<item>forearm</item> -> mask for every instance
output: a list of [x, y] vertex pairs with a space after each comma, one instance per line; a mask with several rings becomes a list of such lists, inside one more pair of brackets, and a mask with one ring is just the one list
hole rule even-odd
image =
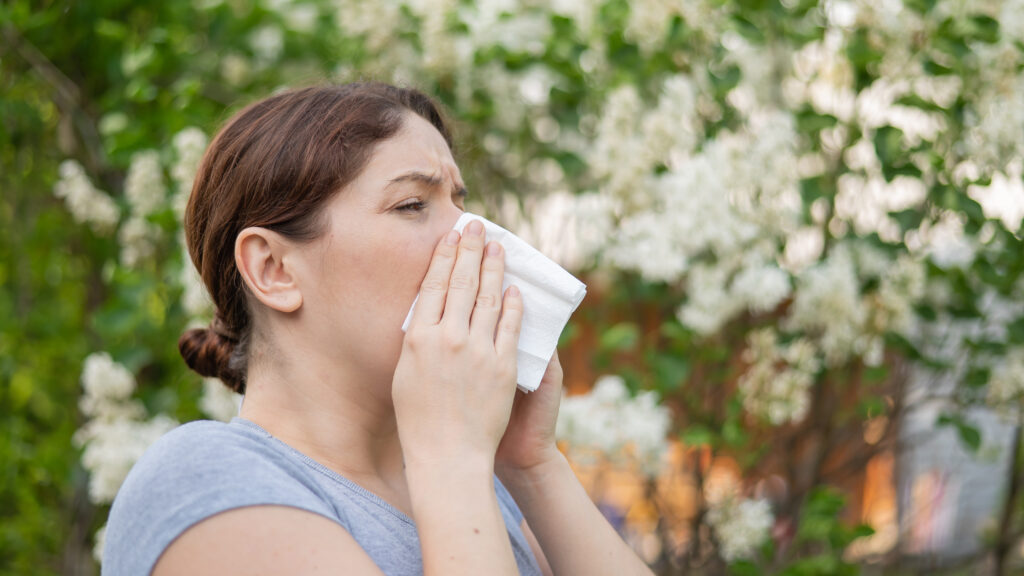
[[590, 499], [562, 454], [558, 453], [549, 461], [526, 472], [499, 470], [499, 476], [521, 509], [556, 576], [593, 575], [620, 575], [653, 576], [653, 572], [619, 536]]
[[426, 465], [409, 465], [406, 472], [415, 520], [420, 539], [425, 575], [476, 575], [480, 574], [515, 575], [518, 571], [506, 528], [494, 490], [493, 467], [486, 462], [462, 462], [452, 466]]

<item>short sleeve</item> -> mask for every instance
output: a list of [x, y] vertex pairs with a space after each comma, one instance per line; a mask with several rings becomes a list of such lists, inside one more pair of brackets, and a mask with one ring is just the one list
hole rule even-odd
[[501, 507], [509, 512], [509, 517], [514, 520], [514, 526], [520, 526], [523, 519], [523, 514], [516, 503], [496, 474], [494, 478], [496, 493]]
[[180, 426], [162, 437], [148, 449], [132, 469], [115, 498], [107, 523], [102, 569], [103, 576], [148, 575], [167, 546], [191, 526], [220, 512], [252, 505], [281, 505], [294, 507], [322, 515], [345, 526], [344, 522], [312, 481], [305, 477], [308, 472], [289, 462], [257, 439], [222, 422], [198, 421]]

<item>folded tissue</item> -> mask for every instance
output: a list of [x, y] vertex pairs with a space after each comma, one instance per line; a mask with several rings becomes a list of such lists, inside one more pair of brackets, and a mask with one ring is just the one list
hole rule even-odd
[[[480, 216], [466, 212], [458, 220], [453, 227], [461, 233], [470, 220], [478, 220], [484, 225], [485, 241], [497, 241], [503, 246], [505, 253], [505, 268], [502, 292], [514, 283], [522, 295], [524, 311], [518, 343], [517, 364], [517, 386], [526, 393], [537, 389], [555, 350], [559, 337], [567, 322], [586, 294], [586, 286], [559, 265], [507, 230]], [[402, 326], [403, 332], [407, 330], [416, 304], [415, 300]]]

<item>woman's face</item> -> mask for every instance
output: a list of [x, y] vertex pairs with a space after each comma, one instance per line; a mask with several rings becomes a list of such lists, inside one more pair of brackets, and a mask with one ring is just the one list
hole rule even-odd
[[384, 379], [390, 382], [401, 348], [403, 334], [400, 328], [417, 294], [435, 246], [464, 211], [465, 185], [444, 138], [431, 124], [416, 114], [406, 113], [402, 129], [390, 139], [378, 143], [371, 158], [360, 175], [326, 205], [328, 221], [325, 233], [303, 252], [303, 269], [301, 320], [310, 330], [310, 346], [320, 347], [322, 352], [373, 380]]

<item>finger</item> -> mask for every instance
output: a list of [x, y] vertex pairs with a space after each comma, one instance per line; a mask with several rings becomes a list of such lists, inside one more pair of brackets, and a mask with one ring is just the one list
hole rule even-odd
[[501, 313], [502, 286], [504, 275], [504, 251], [502, 245], [497, 242], [491, 242], [486, 245], [481, 266], [480, 285], [470, 322], [470, 333], [484, 335], [492, 342], [495, 336], [495, 328]]
[[506, 290], [503, 302], [501, 317], [498, 323], [495, 347], [500, 356], [515, 363], [518, 342], [523, 314], [523, 304], [521, 295], [516, 286], [512, 285]]
[[452, 229], [441, 239], [435, 249], [427, 272], [421, 285], [419, 294], [410, 324], [410, 328], [420, 322], [430, 325], [439, 323], [444, 311], [449, 282], [456, 259], [459, 239], [459, 233]]
[[470, 317], [477, 296], [480, 279], [480, 270], [484, 241], [484, 233], [483, 226], [479, 221], [475, 220], [469, 223], [464, 230], [458, 249], [458, 253], [448, 286], [448, 291], [444, 307], [443, 321], [458, 326], [463, 326], [468, 329]]

